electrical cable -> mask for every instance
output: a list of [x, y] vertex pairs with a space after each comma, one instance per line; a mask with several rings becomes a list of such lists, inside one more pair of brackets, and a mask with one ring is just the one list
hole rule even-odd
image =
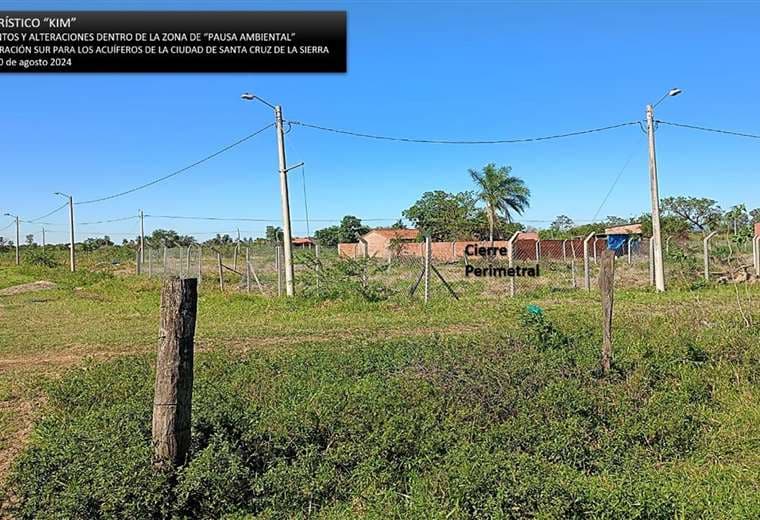
[[760, 139], [760, 135], [745, 133], [741, 132], [710, 128], [687, 124], [679, 123], [668, 122], [666, 121], [658, 120], [655, 122], [667, 125], [672, 126], [692, 129], [716, 133], [752, 138], [756, 139]]
[[133, 216], [123, 217], [97, 221], [87, 222], [78, 222], [77, 225], [91, 225], [95, 224], [108, 223], [125, 221], [130, 220], [137, 219], [139, 218], [138, 214]]
[[307, 194], [305, 176], [305, 167], [302, 163], [301, 167], [303, 191], [305, 211], [305, 215], [306, 229], [307, 233], [306, 235], [308, 239], [310, 236], [309, 215], [308, 210]]
[[270, 123], [264, 127], [238, 140], [233, 143], [222, 148], [211, 154], [206, 156], [199, 160], [173, 172], [131, 189], [107, 196], [94, 199], [76, 202], [75, 205], [79, 205], [90, 204], [109, 200], [129, 194], [156, 184], [186, 171], [212, 159], [260, 134], [274, 125], [274, 123]]
[[287, 121], [292, 124], [314, 129], [335, 133], [379, 140], [428, 144], [482, 145], [487, 144], [508, 144], [549, 140], [575, 136], [610, 130], [626, 126], [639, 124], [638, 120], [602, 127], [560, 134], [536, 137], [508, 139], [486, 140], [456, 140], [434, 139], [423, 139], [415, 138], [386, 136], [356, 132], [352, 131], [333, 128], [297, 121]]
[[67, 206], [68, 206], [68, 202], [65, 202], [65, 203], [53, 210], [47, 213], [46, 214], [31, 220], [27, 221], [29, 223], [35, 223], [40, 220], [52, 215], [58, 212]]
[[626, 169], [630, 163], [632, 159], [638, 150], [634, 149], [627, 159], [625, 163], [617, 175], [598, 208], [593, 216], [592, 221], [595, 221], [619, 181], [623, 173]]

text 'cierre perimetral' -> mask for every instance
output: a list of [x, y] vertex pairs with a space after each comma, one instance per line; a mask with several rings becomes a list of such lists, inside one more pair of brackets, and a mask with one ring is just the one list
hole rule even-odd
[[[509, 267], [489, 265], [484, 267], [480, 267], [469, 264], [465, 266], [465, 276], [486, 277], [535, 277], [540, 276], [540, 268], [539, 264], [528, 267], [519, 266]], [[474, 244], [467, 244], [464, 251], [466, 256], [475, 256], [488, 257], [505, 256], [509, 255], [509, 247], [481, 246]]]

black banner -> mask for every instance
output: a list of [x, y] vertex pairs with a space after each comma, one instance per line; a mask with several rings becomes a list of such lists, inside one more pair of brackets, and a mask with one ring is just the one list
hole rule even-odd
[[0, 12], [0, 72], [337, 72], [347, 72], [346, 11], [76, 11], [64, 12], [30, 11], [26, 12]]

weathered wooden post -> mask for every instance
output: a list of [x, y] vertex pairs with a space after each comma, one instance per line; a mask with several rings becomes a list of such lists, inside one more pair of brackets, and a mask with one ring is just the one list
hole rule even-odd
[[194, 338], [197, 308], [197, 280], [192, 278], [182, 279], [171, 277], [164, 281], [161, 293], [159, 339], [156, 366], [156, 373], [152, 427], [152, 437], [154, 452], [154, 462], [159, 465], [177, 466], [185, 462], [190, 444]]
[[217, 251], [217, 261], [218, 269], [219, 283], [220, 291], [224, 292], [224, 282], [223, 273], [222, 260], [221, 253]]
[[612, 355], [612, 330], [613, 308], [614, 282], [614, 251], [606, 249], [602, 252], [599, 280], [599, 284], [601, 296], [603, 323], [603, 339], [601, 357], [601, 364], [603, 373], [607, 374], [610, 370]]

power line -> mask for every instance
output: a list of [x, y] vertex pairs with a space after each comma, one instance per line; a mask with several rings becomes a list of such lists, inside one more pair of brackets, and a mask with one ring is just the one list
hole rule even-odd
[[307, 236], [308, 238], [310, 235], [309, 217], [308, 208], [307, 195], [305, 175], [305, 167], [302, 163], [301, 167], [303, 191], [305, 212], [305, 216]]
[[65, 203], [51, 211], [47, 213], [46, 214], [31, 220], [27, 221], [29, 223], [37, 223], [37, 221], [41, 220], [58, 212], [67, 206], [68, 206], [68, 202], [65, 202]]
[[704, 131], [724, 134], [757, 139], [760, 139], [760, 135], [751, 134], [747, 133], [704, 127], [699, 126], [680, 123], [676, 123], [658, 120], [656, 122], [666, 125], [686, 128]]
[[[277, 223], [281, 222], [281, 219], [268, 219], [241, 217], [237, 218], [231, 217], [214, 217], [192, 216], [160, 215], [145, 214], [144, 217], [169, 219], [192, 220], [222, 221], [237, 222], [254, 222]], [[385, 218], [377, 218], [359, 219], [363, 222], [382, 221], [394, 221], [398, 220], [398, 217], [389, 217]], [[308, 222], [340, 222], [342, 219], [308, 219]], [[306, 219], [292, 219], [293, 222], [306, 222]]]
[[140, 216], [135, 215], [133, 216], [123, 217], [97, 221], [87, 222], [79, 222], [78, 225], [91, 225], [95, 224], [108, 223], [125, 221], [129, 220], [138, 219]]
[[3, 231], [8, 228], [15, 224], [15, 220], [12, 220], [9, 224], [2, 228], [0, 228], [0, 231]]
[[637, 151], [638, 150], [634, 149], [627, 159], [625, 163], [617, 175], [598, 208], [593, 216], [592, 221], [596, 219], [609, 198], [614, 189], [622, 176], [623, 173], [626, 169]]
[[273, 126], [275, 124], [271, 123], [264, 127], [240, 139], [193, 163], [154, 180], [131, 189], [111, 195], [95, 199], [80, 201], [74, 204], [79, 205], [101, 202], [126, 195], [148, 187], [168, 179], [186, 171], [222, 154], [231, 149], [247, 141]]
[[569, 137], [605, 131], [631, 125], [638, 125], [639, 121], [633, 121], [602, 127], [566, 133], [536, 137], [508, 139], [486, 140], [454, 140], [419, 138], [397, 137], [369, 134], [333, 128], [297, 121], [287, 121], [291, 124], [323, 131], [372, 139], [412, 143], [435, 144], [474, 145], [497, 144], [508, 144], [549, 140]]

